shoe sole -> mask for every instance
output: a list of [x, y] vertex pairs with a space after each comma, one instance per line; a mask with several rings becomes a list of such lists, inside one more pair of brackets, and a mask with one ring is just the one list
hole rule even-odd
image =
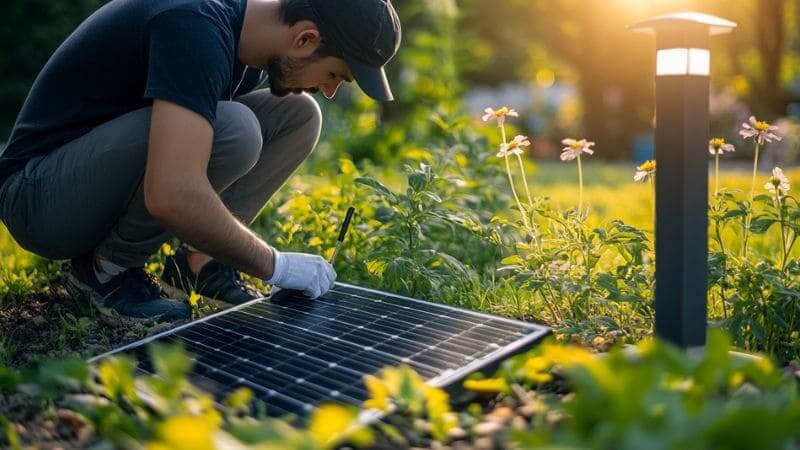
[[[174, 286], [160, 278], [159, 282], [163, 291], [171, 298], [184, 300], [188, 302], [189, 294], [182, 289]], [[236, 305], [215, 298], [205, 296], [201, 294], [197, 294], [208, 303], [216, 307], [225, 309]]]
[[113, 309], [102, 306], [103, 298], [90, 287], [80, 281], [71, 273], [66, 273], [66, 286], [73, 296], [78, 295], [85, 298], [88, 297], [89, 304], [98, 311], [101, 321], [107, 324], [118, 327], [122, 326], [129, 327], [138, 325], [153, 326], [168, 324], [173, 324], [183, 322], [183, 320], [171, 321], [164, 321], [160, 322], [154, 318], [136, 318], [122, 315]]

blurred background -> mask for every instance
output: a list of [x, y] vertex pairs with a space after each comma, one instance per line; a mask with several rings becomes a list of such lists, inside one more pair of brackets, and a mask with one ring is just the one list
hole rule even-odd
[[[437, 139], [437, 131], [458, 122], [460, 116], [476, 121], [484, 107], [508, 105], [522, 114], [514, 125], [533, 138], [533, 159], [557, 159], [561, 137], [586, 137], [597, 142], [597, 158], [638, 162], [651, 157], [654, 81], [654, 38], [630, 32], [627, 26], [642, 19], [669, 12], [692, 10], [721, 16], [740, 24], [734, 33], [712, 39], [712, 134], [740, 144], [736, 135], [739, 125], [751, 114], [779, 125], [786, 140], [772, 147], [763, 160], [763, 167], [797, 163], [800, 107], [800, 0], [395, 0], [404, 26], [402, 51], [390, 63], [390, 77], [398, 101], [384, 105], [373, 102], [355, 89], [345, 86], [334, 101], [319, 99], [325, 110], [324, 137], [310, 166], [326, 166], [344, 152], [355, 160], [386, 164]], [[0, 28], [0, 142], [6, 140], [33, 79], [55, 49], [78, 24], [105, 2], [98, 0], [3, 0], [0, 9], [5, 24]], [[751, 155], [744, 148], [732, 157], [746, 161]]]

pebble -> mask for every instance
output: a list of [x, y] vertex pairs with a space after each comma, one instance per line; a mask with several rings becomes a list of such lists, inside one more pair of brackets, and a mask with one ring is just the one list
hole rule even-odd
[[447, 436], [449, 439], [456, 440], [463, 439], [467, 437], [467, 433], [463, 428], [459, 427], [454, 427], [448, 431]]
[[485, 415], [484, 416], [484, 420], [495, 422], [502, 424], [506, 424], [514, 417], [514, 413], [512, 409], [506, 406], [502, 406], [495, 409]]
[[528, 427], [528, 423], [526, 419], [520, 416], [516, 416], [512, 419], [511, 426], [514, 430], [521, 431], [525, 431]]
[[530, 418], [536, 413], [543, 410], [542, 406], [538, 404], [534, 403], [528, 403], [517, 408], [517, 414], [525, 418]]
[[[476, 435], [481, 436], [485, 436], [493, 434], [498, 432], [503, 429], [503, 425], [497, 422], [491, 421], [487, 421], [485, 422], [481, 422], [473, 426], [472, 430]], [[477, 440], [476, 443], [477, 446]]]
[[473, 449], [478, 450], [493, 450], [497, 448], [494, 441], [491, 437], [483, 437], [475, 440]]

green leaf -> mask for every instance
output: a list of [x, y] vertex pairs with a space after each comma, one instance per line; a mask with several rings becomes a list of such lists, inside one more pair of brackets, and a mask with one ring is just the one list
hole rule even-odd
[[426, 187], [427, 183], [427, 179], [424, 173], [415, 172], [408, 176], [408, 184], [413, 190], [417, 192], [422, 191]]
[[386, 197], [395, 198], [395, 194], [390, 191], [387, 187], [377, 180], [371, 177], [359, 177], [354, 180], [354, 182], [363, 185], [372, 189], [378, 193]]
[[761, 218], [757, 218], [752, 221], [750, 227], [751, 232], [756, 233], [765, 233], [771, 226], [777, 222], [774, 218], [762, 217]]
[[524, 261], [522, 257], [516, 254], [514, 254], [506, 257], [501, 260], [500, 263], [504, 265], [523, 265]]
[[722, 220], [726, 220], [731, 219], [737, 217], [745, 216], [746, 215], [746, 211], [739, 209], [734, 209], [736, 210], [731, 210], [727, 211], [722, 217]]

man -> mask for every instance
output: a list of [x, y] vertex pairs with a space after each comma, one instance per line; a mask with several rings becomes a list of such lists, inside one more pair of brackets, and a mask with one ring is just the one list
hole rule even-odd
[[[112, 0], [86, 19], [59, 47], [36, 78], [0, 159], [0, 217], [21, 246], [46, 257], [71, 260], [67, 283], [88, 297], [105, 318], [125, 323], [181, 320], [191, 317], [189, 305], [179, 298], [191, 290], [235, 305], [261, 295], [242, 280], [238, 270], [282, 288], [300, 290], [313, 299], [331, 288], [337, 275], [330, 264], [316, 254], [279, 252], [247, 228], [267, 201], [314, 148], [320, 135], [321, 112], [308, 91], [333, 97], [342, 81], [356, 81], [367, 94], [380, 101], [393, 100], [382, 66], [398, 51], [401, 25], [389, 0]], [[166, 263], [161, 285], [142, 269], [147, 259], [174, 235], [185, 244]], [[266, 74], [271, 89], [253, 89]], [[165, 298], [161, 286], [175, 298]]]

